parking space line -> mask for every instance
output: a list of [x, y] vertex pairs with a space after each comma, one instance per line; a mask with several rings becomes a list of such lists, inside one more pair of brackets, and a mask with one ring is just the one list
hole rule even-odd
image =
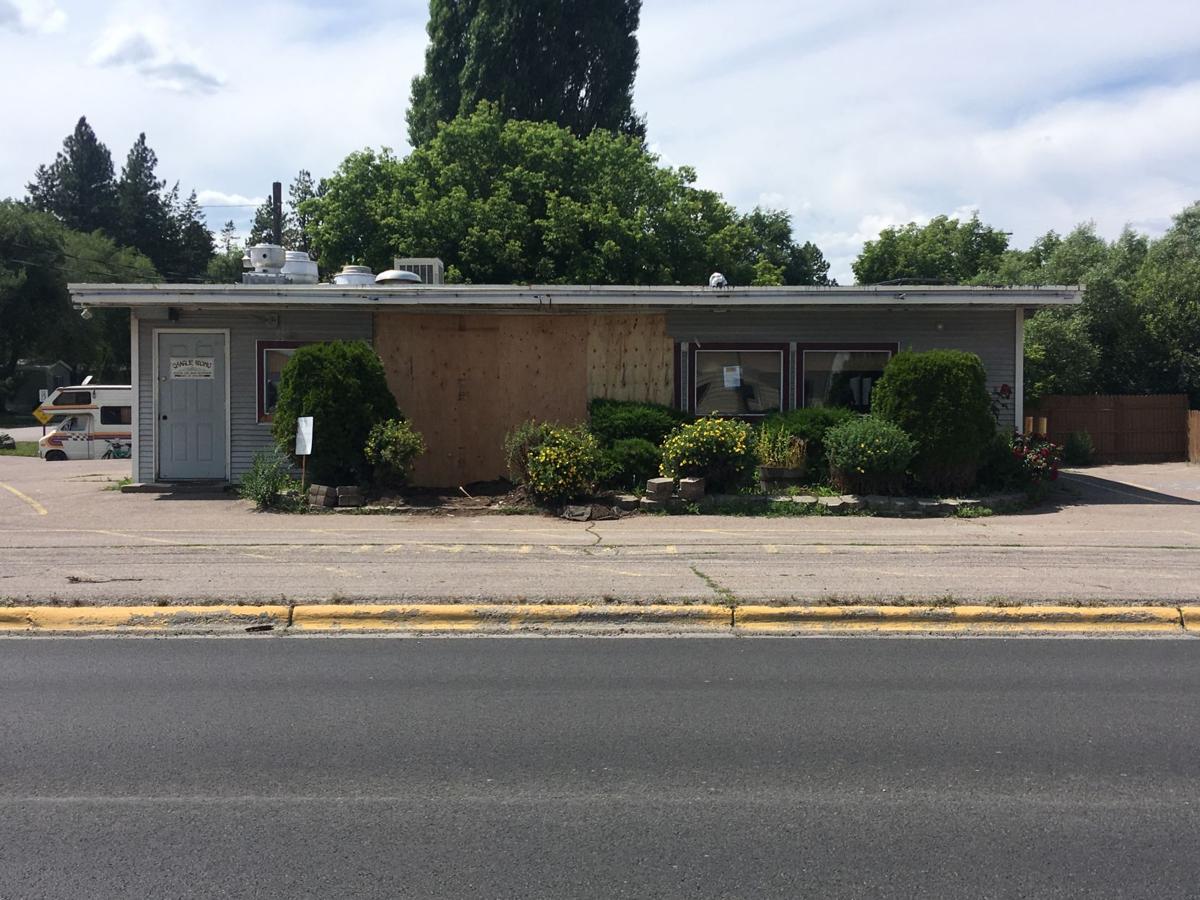
[[40, 503], [36, 500], [12, 486], [5, 483], [0, 483], [0, 487], [6, 490], [27, 504], [38, 514], [43, 516], [48, 515], [47, 509]]

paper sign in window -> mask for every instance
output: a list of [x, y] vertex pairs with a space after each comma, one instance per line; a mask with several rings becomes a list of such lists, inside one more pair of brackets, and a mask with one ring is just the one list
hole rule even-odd
[[723, 379], [724, 387], [728, 389], [739, 388], [742, 384], [742, 367], [736, 366], [727, 366], [723, 367]]

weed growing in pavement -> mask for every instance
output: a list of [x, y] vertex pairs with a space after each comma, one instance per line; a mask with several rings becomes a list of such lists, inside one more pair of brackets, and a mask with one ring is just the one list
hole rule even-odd
[[956, 518], [965, 519], [971, 519], [994, 516], [995, 512], [992, 508], [984, 506], [964, 506], [956, 508], [955, 515]]
[[106, 486], [103, 490], [110, 491], [114, 491], [118, 492], [125, 486], [132, 484], [132, 478], [127, 476], [111, 483]]

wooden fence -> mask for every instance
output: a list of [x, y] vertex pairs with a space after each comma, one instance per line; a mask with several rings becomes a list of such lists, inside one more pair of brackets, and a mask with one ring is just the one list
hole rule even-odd
[[[1184, 395], [1092, 395], [1076, 396], [1054, 395], [1041, 398], [1036, 407], [1027, 411], [1029, 415], [1046, 418], [1050, 439], [1061, 444], [1072, 432], [1085, 431], [1090, 434], [1096, 449], [1096, 463], [1140, 463], [1189, 460], [1189, 419], [1197, 417], [1200, 413], [1188, 410], [1188, 397]], [[1200, 422], [1193, 422], [1190, 451], [1193, 459], [1200, 458]]]
[[1200, 410], [1189, 410], [1188, 417], [1189, 452], [1188, 457], [1190, 462], [1200, 464]]

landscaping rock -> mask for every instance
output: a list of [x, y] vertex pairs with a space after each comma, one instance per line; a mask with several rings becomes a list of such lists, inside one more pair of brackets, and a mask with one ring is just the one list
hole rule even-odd
[[845, 501], [839, 496], [837, 497], [823, 497], [819, 498], [820, 505], [832, 511], [842, 511], [846, 506]]
[[592, 508], [590, 505], [569, 505], [564, 507], [561, 516], [567, 520], [583, 522], [587, 521], [591, 518]]
[[16, 450], [16, 440], [6, 433], [0, 433], [0, 449], [7, 450]]
[[791, 502], [804, 505], [813, 505], [818, 503], [819, 499], [817, 496], [808, 494], [803, 494], [790, 497]]
[[592, 504], [590, 508], [590, 517], [592, 521], [612, 520], [619, 517], [619, 511], [613, 507], [608, 506], [601, 504]]
[[308, 499], [310, 506], [321, 507], [334, 507], [338, 505], [338, 496], [336, 487], [314, 484], [309, 487], [308, 495]]
[[844, 502], [842, 509], [846, 511], [857, 511], [865, 508], [865, 505], [859, 497], [855, 495], [841, 495], [840, 499]]
[[646, 493], [647, 497], [657, 500], [664, 501], [668, 499], [672, 494], [674, 490], [674, 480], [670, 478], [660, 478], [649, 478], [646, 483]]
[[941, 516], [950, 515], [954, 510], [954, 508], [940, 500], [934, 499], [923, 498], [916, 501], [917, 509], [921, 514], [929, 516]]
[[695, 477], [679, 478], [679, 496], [682, 500], [689, 501], [698, 501], [704, 497], [706, 487], [704, 478]]
[[364, 505], [365, 500], [361, 490], [358, 486], [339, 486], [337, 489], [337, 506], [342, 507], [360, 507]]
[[865, 495], [858, 498], [862, 504], [863, 508], [877, 511], [881, 510], [885, 511], [889, 509], [891, 498], [883, 495]]
[[655, 511], [667, 509], [667, 499], [660, 500], [647, 496], [641, 499], [639, 506], [642, 511]]
[[633, 494], [618, 494], [614, 496], [614, 503], [620, 509], [626, 511], [637, 510], [641, 498]]

